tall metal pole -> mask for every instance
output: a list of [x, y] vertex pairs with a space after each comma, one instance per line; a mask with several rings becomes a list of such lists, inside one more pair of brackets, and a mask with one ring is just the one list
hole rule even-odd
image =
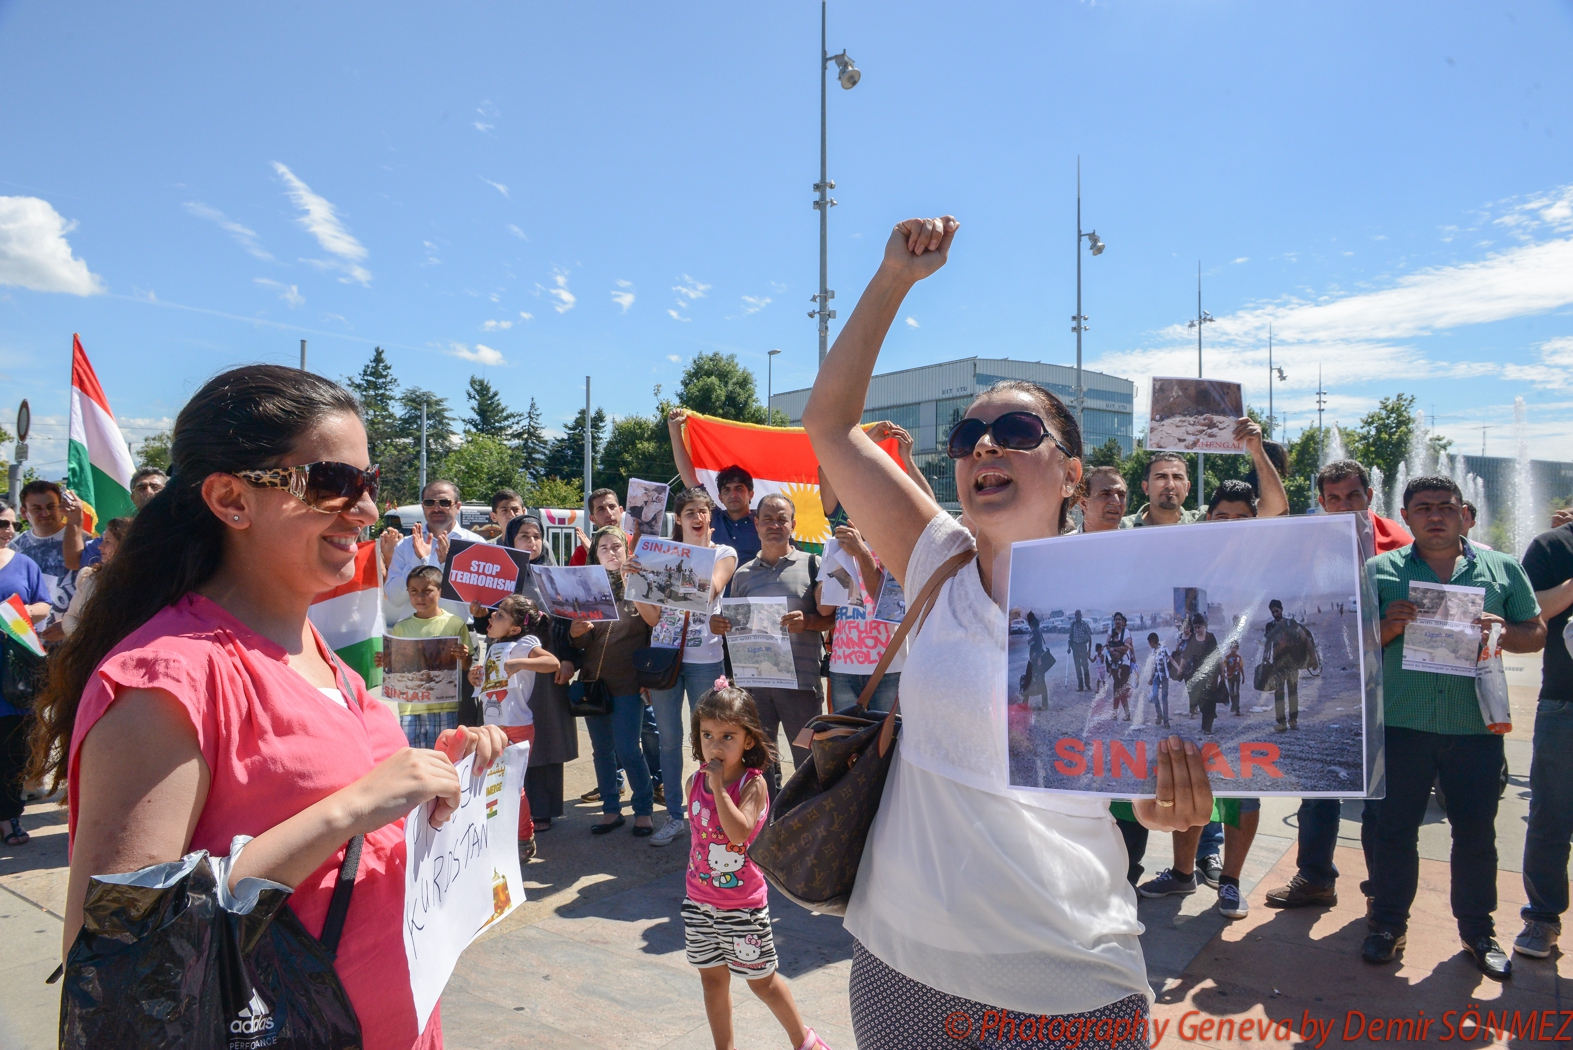
[[1082, 334], [1085, 328], [1085, 320], [1082, 309], [1082, 245], [1080, 175], [1080, 159], [1078, 155], [1077, 162], [1077, 210], [1076, 271], [1076, 315], [1074, 328], [1076, 335], [1076, 416], [1079, 430], [1085, 440]]
[[1324, 458], [1324, 447], [1325, 431], [1323, 427], [1323, 411], [1325, 403], [1325, 391], [1322, 384], [1322, 368], [1319, 363], [1318, 374], [1317, 405], [1318, 409], [1318, 465], [1320, 466]]
[[593, 440], [591, 420], [591, 377], [586, 375], [586, 396], [584, 422], [584, 443], [583, 476], [584, 504], [587, 523], [589, 519], [589, 503], [592, 480], [592, 450]]
[[[1197, 324], [1198, 346], [1198, 379], [1202, 378], [1203, 374], [1202, 345], [1202, 334], [1204, 314], [1202, 308], [1202, 286], [1201, 263], [1199, 259], [1198, 264], [1198, 301]], [[1205, 505], [1205, 483], [1204, 460], [1203, 454], [1198, 450], [1197, 457], [1198, 472], [1197, 485], [1197, 504], [1198, 510]]]
[[1273, 432], [1275, 428], [1275, 417], [1273, 407], [1273, 400], [1275, 372], [1273, 366], [1273, 357], [1272, 326], [1270, 321], [1269, 331], [1269, 438], [1273, 437]]
[[307, 339], [300, 339], [300, 369], [304, 372], [307, 368]]
[[828, 323], [835, 315], [827, 306], [834, 293], [828, 289], [828, 209], [836, 203], [827, 192], [835, 187], [828, 179], [827, 142], [827, 69], [829, 62], [826, 19], [826, 0], [822, 0], [821, 20], [822, 40], [821, 73], [821, 150], [820, 178], [815, 187], [818, 197], [813, 206], [819, 211], [819, 286], [815, 312], [818, 322], [818, 361], [822, 364], [828, 349]]
[[424, 399], [421, 406], [420, 423], [420, 445], [418, 478], [420, 495], [423, 499], [427, 483], [427, 403]]
[[773, 358], [781, 353], [780, 349], [773, 349], [767, 352], [767, 414], [766, 425], [772, 425], [773, 401]]

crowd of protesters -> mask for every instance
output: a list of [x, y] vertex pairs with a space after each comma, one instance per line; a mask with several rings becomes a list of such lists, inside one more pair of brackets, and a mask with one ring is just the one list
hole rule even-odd
[[[606, 569], [618, 615], [602, 621], [552, 619], [536, 580], [492, 609], [441, 598], [442, 568], [454, 540], [498, 543], [554, 566], [543, 518], [509, 489], [491, 494], [489, 520], [474, 532], [460, 526], [460, 486], [435, 479], [420, 493], [422, 521], [376, 539], [391, 636], [452, 639], [463, 674], [458, 702], [380, 704], [325, 646], [305, 615], [314, 596], [343, 583], [361, 537], [377, 523], [376, 483], [355, 398], [334, 383], [293, 369], [256, 365], [211, 380], [179, 415], [169, 471], [141, 470], [131, 481], [137, 514], [88, 529], [81, 500], [50, 481], [29, 482], [16, 509], [0, 507], [0, 597], [18, 596], [52, 652], [32, 711], [0, 699], [0, 816], [7, 846], [25, 846], [24, 791], [67, 785], [72, 846], [65, 947], [76, 937], [90, 874], [131, 871], [203, 848], [220, 857], [250, 835], [231, 872], [293, 886], [291, 905], [310, 930], [321, 927], [349, 838], [364, 835], [356, 895], [335, 965], [370, 1047], [441, 1046], [440, 1017], [421, 1032], [409, 994], [399, 929], [404, 814], [425, 799], [451, 811], [460, 794], [453, 763], [472, 751], [486, 763], [510, 743], [531, 743], [518, 831], [522, 860], [565, 813], [563, 765], [580, 757], [574, 702], [591, 687], [606, 697], [606, 711], [584, 717], [595, 769], [596, 837], [625, 828], [658, 848], [690, 840], [684, 927], [718, 1046], [731, 1042], [730, 973], [744, 978], [802, 1048], [825, 1045], [804, 1023], [776, 965], [762, 876], [744, 854], [781, 787], [780, 732], [798, 766], [809, 756], [798, 735], [815, 716], [857, 703], [896, 626], [873, 615], [882, 593], [939, 588], [925, 629], [906, 639], [868, 703], [878, 713], [901, 703], [904, 735], [846, 914], [855, 942], [850, 997], [860, 1047], [914, 1046], [911, 1033], [987, 1003], [1029, 1013], [1114, 1020], [1134, 1034], [1150, 1003], [1135, 900], [1215, 890], [1224, 917], [1249, 913], [1239, 880], [1261, 816], [1258, 799], [1212, 798], [1195, 744], [1166, 734], [1158, 750], [1158, 797], [1121, 803], [1000, 788], [992, 712], [1007, 631], [993, 557], [1015, 542], [1051, 536], [1288, 515], [1283, 450], [1246, 417], [1234, 432], [1253, 460], [1248, 480], [1221, 482], [1205, 506], [1187, 507], [1192, 485], [1185, 457], [1160, 451], [1148, 457], [1137, 508], [1118, 469], [1083, 470], [1075, 415], [1041, 386], [1007, 379], [982, 392], [948, 436], [963, 520], [941, 510], [900, 426], [862, 427], [863, 400], [880, 346], [907, 290], [945, 262], [957, 224], [947, 217], [898, 225], [881, 266], [824, 364], [803, 418], [821, 463], [820, 500], [832, 534], [856, 567], [846, 603], [826, 603], [820, 555], [794, 542], [799, 507], [734, 465], [703, 487], [683, 446], [681, 409], [670, 417], [681, 487], [672, 504], [675, 538], [716, 551], [710, 594], [784, 600], [797, 688], [739, 689], [728, 681], [727, 618], [684, 614], [624, 598], [624, 577], [640, 571], [616, 491], [594, 490], [571, 563]], [[1544, 651], [1523, 872], [1529, 900], [1514, 951], [1537, 959], [1552, 954], [1568, 902], [1567, 866], [1573, 827], [1573, 664], [1562, 636], [1573, 610], [1573, 523], [1559, 521], [1517, 561], [1468, 538], [1474, 511], [1448, 477], [1417, 476], [1400, 493], [1402, 523], [1375, 514], [1366, 467], [1340, 459], [1315, 475], [1318, 511], [1364, 515], [1384, 653], [1386, 795], [1363, 806], [1368, 963], [1388, 963], [1401, 951], [1417, 886], [1417, 835], [1434, 782], [1443, 787], [1453, 843], [1451, 899], [1463, 946], [1484, 973], [1507, 978], [1513, 962], [1495, 939], [1497, 810], [1504, 746], [1480, 718], [1472, 680], [1402, 667], [1411, 580], [1484, 588], [1483, 637], [1498, 624], [1506, 651]], [[1163, 636], [1113, 616], [1106, 633], [1075, 611], [1066, 640], [1078, 692], [1110, 693], [1115, 718], [1146, 702], [1165, 731], [1240, 715], [1244, 673], [1237, 642], [1222, 646], [1203, 609]], [[1334, 905], [1341, 801], [1307, 798], [1299, 805], [1297, 874], [1263, 896], [1269, 908]], [[1262, 627], [1277, 731], [1299, 728], [1295, 622], [1275, 600]], [[668, 688], [641, 687], [636, 654], [649, 647], [679, 649], [683, 666]], [[1172, 835], [1172, 866], [1141, 881], [1149, 832]], [[1031, 663], [1049, 659], [1041, 625], [1031, 616]], [[877, 445], [895, 438], [895, 464]]]

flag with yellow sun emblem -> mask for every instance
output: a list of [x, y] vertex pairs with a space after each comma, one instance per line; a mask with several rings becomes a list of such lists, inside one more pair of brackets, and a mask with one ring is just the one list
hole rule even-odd
[[[773, 427], [732, 421], [690, 412], [686, 416], [683, 438], [699, 480], [719, 503], [719, 493], [714, 479], [721, 470], [734, 465], [744, 468], [754, 479], [754, 506], [765, 496], [779, 492], [792, 500], [797, 510], [793, 542], [801, 548], [819, 552], [831, 530], [819, 498], [818, 461], [805, 430], [800, 427]], [[880, 444], [899, 463], [898, 445], [893, 437]]]

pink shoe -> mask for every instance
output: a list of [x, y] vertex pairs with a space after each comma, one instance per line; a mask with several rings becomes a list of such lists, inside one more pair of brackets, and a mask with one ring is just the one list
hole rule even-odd
[[815, 1050], [816, 1047], [822, 1047], [826, 1050], [831, 1050], [828, 1044], [819, 1038], [812, 1028], [805, 1028], [806, 1036], [802, 1045], [796, 1050]]

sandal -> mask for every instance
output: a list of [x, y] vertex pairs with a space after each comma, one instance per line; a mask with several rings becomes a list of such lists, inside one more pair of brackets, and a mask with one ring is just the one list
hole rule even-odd
[[805, 1026], [806, 1035], [803, 1044], [796, 1050], [816, 1050], [821, 1047], [825, 1050], [831, 1050], [829, 1044], [820, 1039], [813, 1029]]
[[30, 842], [30, 835], [23, 829], [19, 818], [14, 818], [10, 821], [11, 831], [4, 837], [4, 841], [7, 846], [21, 846]]
[[539, 833], [551, 830], [552, 826], [552, 821], [549, 819], [545, 820], [534, 820], [534, 832]]

